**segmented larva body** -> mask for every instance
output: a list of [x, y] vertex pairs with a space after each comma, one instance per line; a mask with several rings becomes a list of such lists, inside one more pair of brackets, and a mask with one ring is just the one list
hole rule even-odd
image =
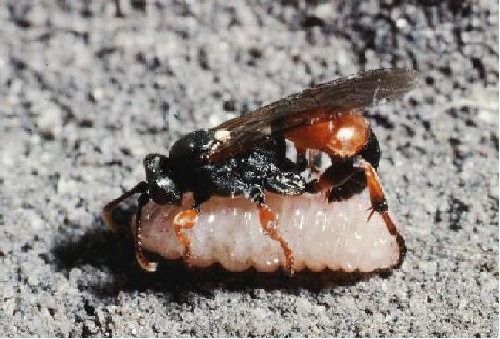
[[[355, 271], [366, 272], [390, 268], [398, 264], [402, 252], [395, 236], [390, 234], [386, 225], [377, 212], [367, 221], [370, 199], [365, 191], [345, 201], [328, 203], [323, 195], [282, 196], [271, 194], [266, 195], [268, 203], [273, 211], [278, 215], [278, 229], [289, 244], [295, 257], [295, 272], [307, 268], [313, 271], [320, 271], [326, 268], [337, 271], [351, 272]], [[203, 204], [195, 228], [182, 231], [192, 239], [191, 265], [199, 267], [206, 267], [218, 262], [229, 271], [242, 271], [252, 267], [261, 272], [271, 272], [285, 266], [285, 257], [279, 243], [269, 238], [263, 231], [259, 222], [259, 216], [255, 204], [242, 197], [232, 198], [212, 197], [209, 201]], [[162, 255], [165, 259], [180, 259], [184, 250], [175, 235], [172, 225], [173, 218], [179, 211], [191, 208], [193, 199], [189, 194], [184, 197], [182, 206], [160, 206], [150, 202], [143, 210], [143, 249]], [[136, 224], [133, 220], [132, 232]]]

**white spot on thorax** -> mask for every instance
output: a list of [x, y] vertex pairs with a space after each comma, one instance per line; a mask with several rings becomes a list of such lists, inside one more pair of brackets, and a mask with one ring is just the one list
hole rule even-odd
[[214, 137], [215, 139], [220, 142], [226, 142], [230, 140], [231, 138], [231, 132], [226, 130], [217, 130], [216, 132], [215, 130]]

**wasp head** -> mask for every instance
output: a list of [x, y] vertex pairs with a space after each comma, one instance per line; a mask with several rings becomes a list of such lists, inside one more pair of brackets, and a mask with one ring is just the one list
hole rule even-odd
[[149, 194], [154, 202], [161, 205], [170, 204], [180, 204], [182, 199], [182, 192], [173, 176], [173, 171], [168, 157], [158, 154], [148, 154], [144, 160], [144, 166], [146, 173], [146, 179], [149, 186]]

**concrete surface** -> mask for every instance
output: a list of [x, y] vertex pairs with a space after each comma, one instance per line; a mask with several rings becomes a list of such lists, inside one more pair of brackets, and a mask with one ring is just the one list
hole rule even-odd
[[[410, 1], [260, 1], [250, 2], [146, 1], [122, 1], [120, 14], [112, 1], [5, 1], [0, 4], [0, 336], [487, 336], [498, 337], [498, 3], [494, 1], [422, 1], [416, 6]], [[99, 215], [103, 204], [143, 178], [142, 159], [147, 152], [164, 152], [179, 135], [197, 128], [208, 127], [314, 83], [377, 67], [408, 67], [421, 71], [421, 86], [399, 102], [370, 109], [368, 114], [384, 150], [380, 171], [394, 214], [405, 227], [409, 254], [402, 268], [387, 276], [362, 277], [307, 273], [291, 280], [281, 275], [229, 274], [219, 269], [191, 271], [176, 263], [165, 263], [158, 274], [148, 275], [137, 268], [127, 236], [110, 234]]]

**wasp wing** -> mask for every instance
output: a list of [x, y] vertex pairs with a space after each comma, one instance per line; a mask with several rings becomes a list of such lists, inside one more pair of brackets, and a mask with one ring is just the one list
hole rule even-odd
[[202, 154], [202, 158], [210, 162], [216, 162], [252, 149], [256, 144], [260, 144], [285, 131], [304, 124], [312, 124], [311, 119], [317, 119], [317, 112], [321, 112], [321, 121], [330, 119], [339, 113], [358, 109], [383, 101], [394, 99], [400, 97], [416, 86], [416, 71], [401, 69], [378, 69], [363, 72], [350, 76], [333, 80], [291, 95], [237, 118], [227, 121], [212, 129], [215, 135], [216, 141], [210, 150]]

